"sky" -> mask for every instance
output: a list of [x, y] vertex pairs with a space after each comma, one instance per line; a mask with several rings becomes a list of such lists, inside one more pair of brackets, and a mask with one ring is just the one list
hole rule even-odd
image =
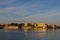
[[33, 23], [40, 22], [49, 23], [53, 23], [60, 24], [60, 0], [0, 0], [0, 23], [5, 23], [18, 22], [16, 23], [29, 22]]

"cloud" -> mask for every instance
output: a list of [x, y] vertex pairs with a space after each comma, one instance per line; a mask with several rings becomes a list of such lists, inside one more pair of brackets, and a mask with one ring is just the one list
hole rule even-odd
[[[58, 15], [59, 17], [60, 13], [59, 15], [60, 11], [59, 13], [60, 10], [52, 7], [55, 7], [53, 6], [52, 5], [53, 2], [51, 3], [52, 2], [48, 3], [48, 1], [29, 1], [31, 2], [27, 1], [29, 2], [22, 2], [24, 1], [15, 2], [18, 0], [6, 0], [4, 1], [5, 0], [1, 1], [0, 2], [1, 5], [6, 5], [4, 6], [8, 5], [7, 6], [6, 8], [1, 8], [0, 11], [0, 20], [4, 20], [3, 21], [5, 20], [5, 22], [9, 21], [7, 22], [14, 22], [12, 21], [16, 22], [14, 21], [19, 22], [35, 22], [44, 21], [45, 22], [46, 21], [47, 23], [47, 20], [52, 21], [54, 21], [54, 19], [52, 18], [56, 17], [57, 18]], [[55, 22], [56, 21], [58, 20], [55, 20]], [[59, 18], [59, 20], [60, 20], [60, 19]]]
[[37, 13], [37, 14], [25, 17], [25, 19], [30, 18], [37, 18], [35, 17], [42, 18], [50, 18], [54, 16], [60, 15], [60, 10], [51, 10], [53, 11], [49, 11], [41, 14], [42, 13]]
[[[42, 14], [39, 13], [34, 15], [28, 16], [24, 18], [22, 18], [29, 22], [42, 22], [40, 21], [45, 22], [58, 22], [58, 20], [60, 20], [58, 17], [60, 16], [60, 10], [59, 10], [55, 9], [57, 10], [52, 10]], [[55, 19], [55, 17], [56, 17], [56, 18]]]
[[[38, 7], [39, 5], [32, 3], [34, 4], [27, 3], [21, 6], [13, 7], [9, 7], [0, 9], [0, 16], [9, 17], [14, 17], [12, 18], [19, 17], [22, 18], [20, 17], [25, 17], [29, 15], [37, 13], [39, 9]], [[41, 11], [41, 10], [40, 9], [40, 11]]]
[[0, 4], [3, 5], [8, 5], [14, 2], [16, 2], [16, 0], [0, 0]]

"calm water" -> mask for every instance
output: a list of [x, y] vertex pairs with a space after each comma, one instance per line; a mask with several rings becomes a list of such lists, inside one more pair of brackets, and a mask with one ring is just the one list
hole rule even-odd
[[[57, 29], [57, 30], [39, 30], [39, 31], [38, 30], [36, 31], [35, 29], [34, 31], [29, 31], [29, 32], [22, 31], [22, 32], [21, 31], [4, 31], [4, 30], [0, 30], [0, 40], [60, 40], [60, 29]], [[38, 31], [38, 32], [37, 32]]]

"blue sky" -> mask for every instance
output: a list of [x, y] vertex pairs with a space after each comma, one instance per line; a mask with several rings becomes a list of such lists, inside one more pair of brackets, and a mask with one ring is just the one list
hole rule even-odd
[[0, 0], [0, 23], [4, 23], [17, 22], [19, 23], [24, 22], [39, 22], [52, 23], [60, 24], [60, 0]]

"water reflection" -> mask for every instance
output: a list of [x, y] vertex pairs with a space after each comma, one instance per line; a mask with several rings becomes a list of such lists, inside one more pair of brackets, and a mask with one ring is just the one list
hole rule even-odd
[[[60, 35], [58, 35], [60, 32], [57, 32], [57, 29], [50, 29], [48, 30], [44, 29], [39, 29], [35, 31], [34, 29], [35, 32], [27, 32], [25, 33], [26, 39], [27, 40], [55, 40], [60, 39], [60, 37], [59, 39]], [[38, 32], [37, 33], [37, 31], [38, 31]]]
[[58, 30], [56, 29], [44, 29], [41, 28], [37, 29], [33, 29], [35, 30], [29, 29], [20, 30], [18, 29], [3, 29], [5, 30], [1, 29], [0, 30], [0, 31], [11, 32], [15, 32], [13, 31], [18, 32], [43, 32], [52, 31], [53, 31], [53, 32]]
[[[29, 30], [6, 30], [8, 31], [1, 29], [0, 32], [0, 39], [4, 40], [5, 39], [6, 40], [60, 40], [60, 29], [41, 29]], [[6, 32], [1, 32], [1, 31], [5, 31]], [[2, 37], [2, 38], [1, 39], [1, 37]], [[4, 39], [3, 39], [3, 38], [4, 38]]]
[[24, 32], [46, 32], [46, 29], [36, 29], [34, 30], [21, 30]]
[[46, 37], [46, 33], [34, 32], [32, 33], [25, 33], [26, 39], [27, 40], [37, 40], [40, 39], [38, 40], [45, 38]]
[[56, 29], [47, 29], [47, 31], [53, 31], [54, 32], [58, 30]]
[[7, 29], [9, 30], [5, 30], [5, 32], [18, 32], [18, 30], [16, 29]]
[[46, 32], [46, 29], [37, 29], [36, 31], [34, 30], [36, 32]]

